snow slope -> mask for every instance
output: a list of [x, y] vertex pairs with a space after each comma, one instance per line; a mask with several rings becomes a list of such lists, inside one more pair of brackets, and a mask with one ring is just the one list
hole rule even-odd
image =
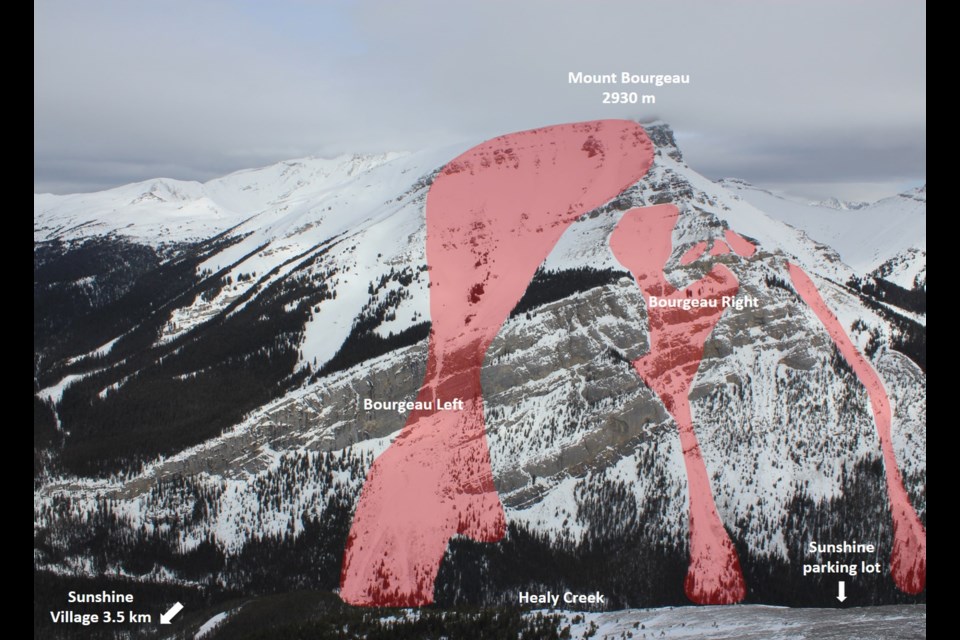
[[643, 639], [736, 640], [852, 640], [917, 639], [926, 638], [926, 605], [907, 605], [876, 607], [853, 607], [842, 609], [791, 608], [754, 605], [742, 605], [734, 607], [674, 607], [655, 609], [637, 609], [596, 613], [564, 613], [561, 629], [569, 625], [571, 638], [619, 639], [624, 638]]
[[771, 217], [802, 230], [814, 240], [827, 245], [836, 250], [846, 264], [863, 274], [869, 273], [890, 259], [912, 249], [926, 251], [926, 199], [925, 186], [854, 209], [842, 209], [815, 203], [807, 204], [793, 200], [738, 180], [724, 179], [720, 184]]
[[160, 178], [129, 184], [100, 192], [60, 195], [34, 194], [34, 241], [76, 239], [85, 237], [114, 234], [152, 245], [206, 239], [252, 217], [285, 211], [293, 204], [322, 198], [322, 194], [368, 170], [403, 154], [389, 153], [377, 155], [345, 155], [331, 159], [313, 157], [287, 161], [259, 169], [243, 170], [205, 183]]

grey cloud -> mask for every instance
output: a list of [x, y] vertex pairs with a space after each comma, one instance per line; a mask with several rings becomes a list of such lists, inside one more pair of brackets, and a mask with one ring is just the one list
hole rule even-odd
[[682, 134], [678, 136], [688, 162], [702, 173], [711, 177], [731, 175], [756, 182], [805, 183], [815, 182], [824, 183], [855, 181], [896, 181], [925, 175], [924, 132], [918, 127], [905, 127], [898, 131], [875, 130], [859, 127], [839, 131], [826, 128], [820, 136], [800, 136], [787, 133], [737, 137], [714, 136], [694, 138], [686, 142]]
[[[296, 156], [420, 148], [560, 122], [608, 117], [648, 118], [655, 113], [684, 133], [684, 150], [692, 167], [710, 175], [738, 174], [750, 180], [837, 182], [924, 176], [925, 40], [923, 4], [909, 1], [772, 3], [759, 0], [736, 2], [563, 2], [551, 1], [460, 3], [416, 1], [231, 3], [176, 0], [156, 3], [40, 1], [35, 6], [35, 190], [95, 188], [170, 172], [169, 178], [199, 179]], [[651, 88], [658, 101], [651, 107], [600, 105], [601, 87], [567, 85], [567, 71], [691, 74], [690, 86]]]

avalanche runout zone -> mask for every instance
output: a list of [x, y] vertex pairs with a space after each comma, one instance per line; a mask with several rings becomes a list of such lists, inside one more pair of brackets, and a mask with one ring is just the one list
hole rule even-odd
[[[629, 269], [643, 293], [647, 306], [650, 348], [648, 354], [631, 363], [647, 386], [658, 395], [677, 424], [687, 476], [689, 501], [690, 560], [684, 591], [692, 601], [701, 604], [728, 604], [738, 602], [746, 596], [746, 588], [737, 553], [718, 514], [707, 471], [694, 428], [690, 407], [689, 394], [704, 354], [705, 342], [725, 311], [724, 306], [670, 307], [650, 305], [651, 296], [676, 301], [691, 298], [714, 302], [737, 293], [739, 286], [738, 278], [724, 265], [716, 263], [704, 277], [679, 290], [669, 283], [663, 270], [671, 254], [672, 246], [671, 234], [677, 222], [679, 212], [676, 206], [667, 204], [646, 208], [629, 210], [611, 235], [610, 245], [618, 261]], [[747, 240], [737, 250], [742, 255], [754, 253]], [[711, 251], [711, 255], [722, 255], [727, 252]]]
[[427, 195], [427, 259], [430, 270], [431, 329], [426, 375], [416, 400], [426, 402], [439, 398], [459, 398], [465, 403], [462, 412], [412, 411], [396, 441], [375, 461], [364, 484], [345, 549], [340, 595], [346, 603], [373, 606], [417, 606], [432, 603], [435, 579], [449, 539], [458, 532], [479, 541], [497, 541], [506, 533], [503, 508], [493, 482], [481, 395], [480, 372], [486, 351], [526, 289], [535, 272], [568, 227], [583, 214], [613, 198], [645, 175], [653, 163], [654, 149], [644, 130], [632, 121], [606, 120], [554, 126], [502, 136], [474, 147], [445, 165]]
[[856, 348], [834, 314], [826, 304], [810, 277], [797, 265], [788, 262], [788, 270], [794, 286], [804, 301], [814, 312], [843, 356], [867, 391], [882, 451], [889, 503], [893, 520], [894, 542], [891, 554], [891, 573], [898, 589], [910, 594], [920, 593], [925, 588], [926, 566], [926, 533], [905, 489], [891, 440], [891, 427], [892, 417], [889, 397], [877, 372]]

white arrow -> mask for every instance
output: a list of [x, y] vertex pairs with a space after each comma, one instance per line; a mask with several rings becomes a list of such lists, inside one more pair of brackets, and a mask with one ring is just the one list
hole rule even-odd
[[848, 598], [845, 595], [845, 581], [839, 581], [838, 588], [838, 594], [837, 599], [841, 602]]
[[184, 607], [180, 602], [176, 602], [166, 613], [161, 614], [160, 619], [160, 624], [171, 624], [172, 618], [176, 616]]

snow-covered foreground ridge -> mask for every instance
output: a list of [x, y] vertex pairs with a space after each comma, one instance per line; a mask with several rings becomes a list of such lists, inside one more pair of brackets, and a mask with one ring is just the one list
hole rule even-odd
[[641, 639], [738, 640], [833, 640], [926, 639], [926, 605], [908, 605], [838, 609], [793, 608], [750, 605], [741, 605], [733, 607], [679, 607], [614, 611], [599, 613], [564, 613], [560, 628], [570, 625], [570, 638], [620, 639], [625, 638]]

